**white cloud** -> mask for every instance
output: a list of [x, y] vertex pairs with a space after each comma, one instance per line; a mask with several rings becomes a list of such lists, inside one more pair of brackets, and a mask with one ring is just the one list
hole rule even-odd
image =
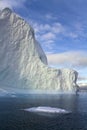
[[[48, 25], [48, 23], [44, 24], [41, 24], [35, 21], [32, 21], [31, 19], [31, 23], [35, 31], [36, 37], [39, 42], [43, 44], [45, 45], [43, 46], [50, 47], [51, 45], [53, 46], [53, 42], [55, 44], [56, 41], [61, 38], [63, 39], [65, 37], [73, 39], [77, 39], [77, 41], [80, 37], [81, 39], [81, 35], [82, 33], [81, 31], [80, 33], [81, 29], [80, 24], [77, 28], [77, 24], [74, 28], [73, 26], [73, 30], [68, 26], [69, 27], [62, 25], [64, 24], [62, 24], [58, 22], [49, 23]], [[49, 42], [50, 44], [50, 46], [49, 46]], [[53, 41], [51, 42], [49, 41]], [[80, 31], [79, 30], [80, 28]]]
[[50, 32], [43, 34], [41, 40], [47, 40], [51, 41], [53, 38], [55, 41], [56, 35], [54, 33]]
[[40, 33], [51, 32], [55, 34], [61, 33], [65, 30], [62, 24], [57, 22], [55, 22], [52, 24], [41, 24], [31, 21], [31, 23], [35, 29], [36, 33]]
[[51, 31], [55, 33], [56, 34], [60, 34], [61, 32], [61, 34], [65, 32], [65, 28], [61, 23], [57, 22], [52, 24], [54, 25], [52, 26], [51, 27]]
[[46, 14], [45, 17], [47, 20], [57, 20], [57, 16], [56, 18], [53, 14]]
[[49, 64], [52, 65], [56, 65], [70, 67], [87, 67], [87, 52], [77, 51], [72, 51], [70, 52], [66, 52], [62, 53], [54, 54], [47, 55], [48, 61]]
[[12, 9], [15, 7], [21, 7], [25, 5], [23, 5], [26, 0], [0, 0], [0, 8], [1, 10], [7, 7], [11, 8]]
[[34, 22], [31, 21], [31, 23], [35, 29], [36, 33], [45, 33], [46, 31], [50, 31], [51, 30], [51, 26], [48, 24], [41, 24]]
[[54, 44], [55, 44], [56, 39], [57, 41], [58, 35], [59, 35], [63, 33], [64, 29], [63, 25], [61, 23], [55, 22], [51, 24], [40, 24], [34, 21], [30, 20], [31, 23], [35, 31], [36, 37], [39, 42], [43, 44], [46, 48], [51, 49], [52, 49], [53, 45]]
[[79, 76], [78, 79], [79, 81], [83, 81], [86, 80], [87, 82], [87, 77], [83, 76], [85, 77]]

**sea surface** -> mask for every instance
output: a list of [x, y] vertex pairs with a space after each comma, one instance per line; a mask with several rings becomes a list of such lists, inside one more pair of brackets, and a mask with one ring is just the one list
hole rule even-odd
[[[0, 130], [87, 130], [87, 93], [80, 93], [79, 95], [71, 94], [19, 94], [1, 97], [0, 98]], [[70, 111], [70, 113], [66, 114], [54, 114], [56, 115], [48, 114], [39, 114], [32, 112], [24, 111], [24, 109], [35, 107], [39, 107], [37, 106], [42, 106], [59, 108], [64, 109], [68, 111]]]

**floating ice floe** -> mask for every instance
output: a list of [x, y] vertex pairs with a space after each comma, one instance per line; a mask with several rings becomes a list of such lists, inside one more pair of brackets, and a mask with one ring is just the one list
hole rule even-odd
[[61, 114], [67, 114], [71, 112], [64, 109], [51, 107], [46, 106], [48, 107], [44, 106], [38, 106], [40, 107], [35, 107], [24, 109], [25, 111], [39, 113], [43, 113], [56, 114], [54, 113]]

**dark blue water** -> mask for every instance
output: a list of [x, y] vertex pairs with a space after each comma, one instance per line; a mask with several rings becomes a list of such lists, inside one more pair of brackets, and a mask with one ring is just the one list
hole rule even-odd
[[[77, 95], [71, 94], [73, 95], [68, 94], [52, 95], [40, 95], [42, 94], [34, 95], [15, 95], [17, 96], [13, 98], [8, 96], [6, 97], [0, 97], [0, 130], [87, 130], [87, 94], [83, 93], [84, 94]], [[36, 113], [31, 113], [21, 110], [23, 109], [32, 107], [36, 107], [39, 106], [46, 106], [62, 108], [68, 110], [72, 112], [68, 114], [62, 114], [53, 116], [43, 115], [39, 115]]]

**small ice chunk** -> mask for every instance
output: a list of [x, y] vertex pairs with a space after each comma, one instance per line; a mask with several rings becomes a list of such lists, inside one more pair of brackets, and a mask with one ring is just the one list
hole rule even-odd
[[70, 113], [70, 112], [64, 109], [51, 107], [45, 106], [38, 106], [40, 107], [35, 107], [24, 109], [25, 111], [39, 113], [39, 112], [42, 113], [54, 113], [55, 114], [56, 113], [63, 114], [61, 113], [65, 114]]

